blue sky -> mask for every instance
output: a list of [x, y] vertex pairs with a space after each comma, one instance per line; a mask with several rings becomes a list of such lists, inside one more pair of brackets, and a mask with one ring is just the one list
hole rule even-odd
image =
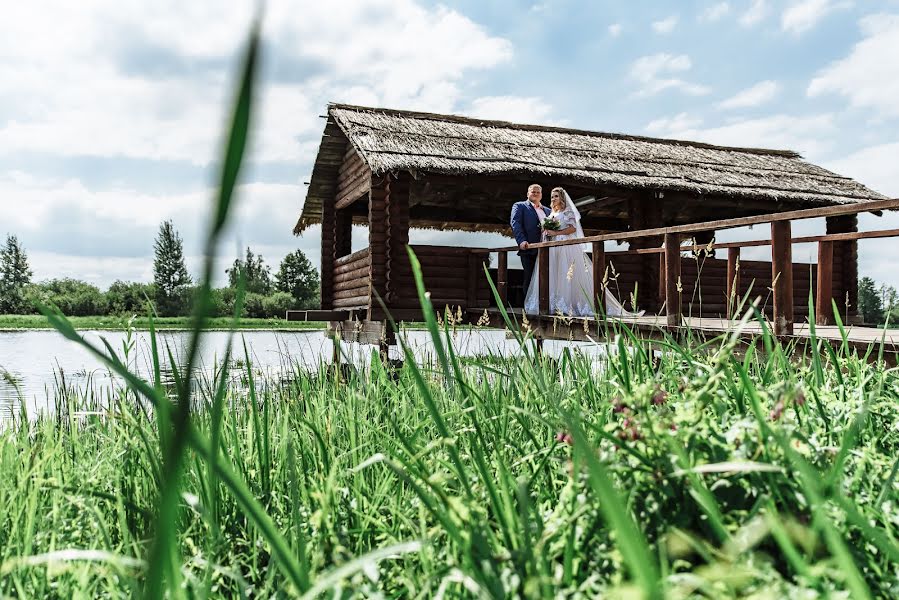
[[[242, 182], [238, 217], [222, 250], [222, 271], [241, 246], [251, 245], [274, 269], [285, 254], [300, 247], [318, 264], [318, 228], [297, 239], [290, 232], [301, 208], [328, 101], [425, 110], [736, 145], [795, 149], [811, 160], [896, 198], [899, 192], [899, 0], [796, 0], [527, 2], [468, 0], [448, 4], [421, 0], [361, 0], [325, 3], [271, 0], [264, 19], [265, 64], [249, 167]], [[252, 13], [253, 2], [93, 0], [78, 3], [37, 0], [8, 7], [0, 27], [0, 233], [16, 233], [28, 251], [36, 278], [77, 277], [104, 287], [116, 279], [150, 280], [153, 238], [162, 219], [172, 219], [184, 238], [190, 268], [195, 268], [236, 57]], [[861, 242], [861, 272], [899, 287], [895, 241]], [[457, 241], [460, 234], [417, 232], [412, 241]], [[899, 217], [862, 218], [867, 228], [899, 227]], [[761, 237], [759, 229], [728, 236]], [[821, 224], [805, 224], [796, 231], [815, 231]], [[499, 238], [483, 236], [468, 241], [482, 243]]]

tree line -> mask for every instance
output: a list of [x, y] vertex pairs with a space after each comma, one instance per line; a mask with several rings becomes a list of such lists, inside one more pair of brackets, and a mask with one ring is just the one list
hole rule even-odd
[[[0, 251], [0, 314], [34, 314], [38, 303], [55, 307], [68, 316], [86, 316], [146, 314], [149, 300], [158, 316], [185, 316], [191, 313], [197, 289], [186, 267], [182, 239], [169, 220], [161, 224], [154, 243], [153, 281], [149, 283], [128, 281], [114, 281], [105, 292], [90, 283], [72, 278], [63, 278], [34, 282], [26, 252], [16, 236], [8, 235]], [[282, 260], [278, 271], [274, 275], [260, 254], [255, 254], [248, 246], [245, 256], [236, 260], [227, 270], [228, 286], [213, 290], [213, 316], [228, 316], [233, 314], [238, 286], [244, 285], [244, 316], [257, 318], [283, 317], [287, 310], [318, 307], [320, 282], [318, 272], [300, 249], [290, 253]]]

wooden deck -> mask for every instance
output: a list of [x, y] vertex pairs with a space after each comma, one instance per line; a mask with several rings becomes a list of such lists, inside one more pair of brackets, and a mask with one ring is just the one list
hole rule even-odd
[[[510, 309], [507, 313], [537, 339], [585, 341], [602, 339], [606, 329], [613, 333], [617, 324], [624, 324], [648, 339], [663, 339], [668, 336], [681, 337], [690, 333], [699, 334], [708, 339], [735, 332], [741, 321], [721, 318], [706, 318], [683, 316], [679, 326], [668, 326], [666, 315], [648, 315], [640, 317], [609, 317], [603, 328], [595, 318], [569, 318], [551, 315], [525, 315], [521, 309]], [[890, 363], [895, 364], [899, 353], [899, 328], [886, 329], [846, 325], [845, 329], [848, 346], [863, 354], [873, 346], [872, 356], [877, 356], [881, 342], [884, 346], [884, 354]], [[826, 341], [835, 347], [841, 347], [843, 340], [839, 327], [832, 325], [815, 325], [815, 334], [818, 339]], [[795, 323], [793, 335], [778, 337], [784, 343], [794, 342], [798, 345], [807, 344], [811, 338], [811, 328], [808, 322]], [[756, 320], [749, 320], [740, 327], [739, 335], [744, 343], [757, 343], [763, 331], [762, 325]], [[491, 308], [486, 311], [491, 326], [503, 328], [505, 324], [499, 309]], [[485, 311], [469, 311], [470, 318], [483, 324]], [[769, 331], [773, 331], [773, 324], [769, 321], [765, 321]]]

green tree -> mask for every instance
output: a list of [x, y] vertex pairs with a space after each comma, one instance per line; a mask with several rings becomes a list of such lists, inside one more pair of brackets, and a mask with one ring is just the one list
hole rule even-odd
[[298, 308], [308, 308], [313, 306], [317, 303], [320, 283], [318, 272], [302, 251], [298, 249], [288, 254], [282, 261], [276, 278], [277, 282], [276, 286], [279, 291], [292, 295]]
[[109, 313], [120, 315], [146, 315], [148, 298], [152, 303], [155, 297], [155, 285], [137, 282], [128, 282], [117, 280], [107, 290], [106, 297]]
[[229, 286], [236, 289], [241, 272], [245, 281], [245, 292], [266, 296], [272, 291], [272, 281], [270, 267], [264, 264], [263, 256], [254, 254], [248, 246], [244, 260], [236, 259], [231, 268], [226, 270], [229, 280]]
[[858, 287], [858, 310], [865, 323], [870, 324], [879, 324], [883, 322], [884, 316], [883, 304], [880, 291], [878, 290], [874, 280], [869, 277], [864, 277], [859, 280]]
[[186, 311], [188, 294], [187, 289], [191, 282], [184, 260], [183, 245], [182, 239], [173, 226], [172, 221], [164, 221], [161, 225], [154, 246], [155, 255], [154, 264], [154, 280], [157, 310], [164, 315], [177, 315]]
[[25, 290], [31, 280], [32, 272], [28, 264], [27, 256], [16, 236], [7, 235], [5, 244], [0, 251], [0, 313], [17, 313], [30, 312], [25, 295]]
[[67, 316], [94, 316], [106, 314], [108, 309], [105, 295], [95, 286], [86, 282], [69, 278], [46, 281], [29, 286], [27, 292], [28, 298], [32, 303], [37, 302], [54, 307]]

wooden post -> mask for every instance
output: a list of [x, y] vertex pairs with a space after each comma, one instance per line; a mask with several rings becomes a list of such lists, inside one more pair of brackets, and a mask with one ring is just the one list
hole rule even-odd
[[497, 281], [497, 290], [500, 302], [505, 306], [508, 302], [508, 253], [501, 250], [498, 254]]
[[538, 292], [538, 313], [542, 315], [549, 314], [550, 308], [549, 299], [550, 301], [549, 272], [549, 248], [544, 247], [538, 249]]
[[477, 304], [477, 292], [479, 276], [478, 267], [483, 264], [476, 253], [472, 252], [468, 254], [467, 292], [467, 308], [474, 308]]
[[728, 248], [726, 294], [727, 294], [726, 301], [728, 308], [728, 317], [731, 318], [736, 305], [736, 302], [740, 295], [740, 276], [739, 271], [740, 251], [739, 247]]
[[816, 311], [816, 324], [821, 325], [829, 325], [832, 319], [833, 275], [833, 242], [825, 241], [819, 241], [818, 247], [817, 284], [815, 313]]
[[791, 226], [790, 221], [771, 222], [772, 256], [772, 268], [774, 311], [774, 335], [779, 336], [793, 336], [794, 315], [792, 263]]
[[664, 252], [658, 254], [659, 273], [659, 277], [657, 293], [657, 300], [660, 307], [666, 302], [666, 256]]
[[[844, 322], [853, 323], [861, 323], [858, 311], [858, 242], [854, 240], [836, 242], [833, 248], [833, 265], [841, 271], [841, 277], [832, 280], [838, 306], [843, 316]], [[853, 214], [826, 218], [826, 234], [858, 232], [858, 215]]]
[[592, 242], [592, 274], [594, 293], [594, 300], [598, 302], [598, 306], [602, 309], [599, 314], [605, 314], [605, 293], [604, 284], [606, 264], [604, 246], [604, 242]]
[[681, 314], [680, 294], [678, 290], [678, 285], [680, 281], [681, 268], [680, 245], [680, 234], [665, 234], [664, 239], [665, 250], [664, 254], [665, 262], [665, 294], [667, 325], [671, 327], [680, 326]]

